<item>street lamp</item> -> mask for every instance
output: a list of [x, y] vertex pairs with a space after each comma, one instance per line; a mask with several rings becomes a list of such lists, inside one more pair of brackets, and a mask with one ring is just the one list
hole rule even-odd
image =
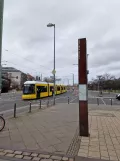
[[2, 68], [1, 63], [2, 49], [2, 38], [3, 24], [3, 16], [4, 4], [4, 0], [0, 0], [0, 94], [1, 96], [2, 82]]
[[55, 72], [56, 74], [55, 67], [55, 24], [50, 23], [46, 26], [49, 27], [54, 27], [54, 67], [53, 71], [54, 79], [54, 96], [53, 94], [54, 100], [54, 106], [55, 104]]

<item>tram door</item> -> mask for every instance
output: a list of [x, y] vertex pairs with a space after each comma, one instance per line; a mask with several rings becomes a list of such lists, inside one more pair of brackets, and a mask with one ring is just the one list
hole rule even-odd
[[37, 99], [41, 98], [40, 97], [41, 90], [39, 86], [37, 86]]

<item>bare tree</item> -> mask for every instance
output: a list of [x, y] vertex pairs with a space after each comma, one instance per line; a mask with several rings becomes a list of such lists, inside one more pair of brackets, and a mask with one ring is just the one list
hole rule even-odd
[[54, 81], [54, 80], [48, 77], [46, 77], [42, 80], [48, 83], [53, 83]]

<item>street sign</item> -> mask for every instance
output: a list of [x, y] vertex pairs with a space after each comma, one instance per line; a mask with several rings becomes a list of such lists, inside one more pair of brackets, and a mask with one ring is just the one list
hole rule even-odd
[[53, 68], [52, 74], [54, 75], [56, 72]]

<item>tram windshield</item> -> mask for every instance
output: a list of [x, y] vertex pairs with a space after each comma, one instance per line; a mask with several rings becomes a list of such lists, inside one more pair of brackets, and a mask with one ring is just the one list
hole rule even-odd
[[25, 84], [23, 90], [23, 94], [34, 94], [35, 92], [35, 85], [33, 84]]

